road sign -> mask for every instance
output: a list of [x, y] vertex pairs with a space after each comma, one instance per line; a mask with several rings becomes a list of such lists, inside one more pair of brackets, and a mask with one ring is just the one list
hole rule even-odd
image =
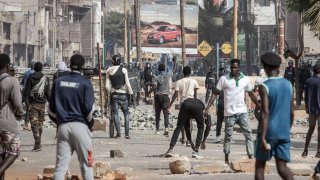
[[222, 43], [221, 50], [224, 54], [230, 54], [232, 52], [232, 48], [230, 43], [224, 43], [223, 45]]
[[198, 50], [201, 54], [202, 55], [205, 57], [206, 56], [212, 51], [212, 48], [209, 43], [207, 43], [204, 39], [199, 46], [198, 44], [198, 48], [197, 48]]

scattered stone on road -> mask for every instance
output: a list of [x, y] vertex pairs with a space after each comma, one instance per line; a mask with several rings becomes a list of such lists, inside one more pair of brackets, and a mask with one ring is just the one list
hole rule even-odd
[[[253, 173], [255, 172], [255, 160], [253, 159], [242, 159], [244, 160], [240, 160], [232, 161], [230, 166], [232, 167], [230, 168], [236, 172], [240, 172]], [[266, 163], [265, 172], [266, 174], [270, 173], [270, 168], [268, 164], [269, 163]]]
[[312, 174], [313, 174], [313, 169], [309, 166], [305, 164], [294, 164], [288, 163], [288, 166], [290, 170], [293, 174], [293, 175], [302, 176], [308, 176]]
[[121, 150], [117, 149], [118, 150], [110, 150], [110, 157], [113, 158], [123, 158], [124, 156], [123, 152]]
[[183, 174], [189, 172], [190, 172], [190, 168], [191, 168], [190, 162], [188, 158], [184, 156], [176, 158], [174, 158], [174, 160], [169, 163], [170, 170], [172, 174]]

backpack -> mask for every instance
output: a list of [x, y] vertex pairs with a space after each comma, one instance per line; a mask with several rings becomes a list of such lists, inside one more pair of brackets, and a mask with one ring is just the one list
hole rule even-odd
[[119, 67], [116, 72], [112, 75], [108, 76], [110, 77], [111, 84], [113, 88], [117, 90], [121, 88], [124, 84], [125, 86], [125, 76], [123, 72], [122, 71], [122, 67]]
[[32, 88], [31, 93], [31, 97], [35, 97], [36, 96], [41, 98], [44, 97], [44, 93], [45, 87], [47, 83], [47, 77], [44, 75], [36, 85]]

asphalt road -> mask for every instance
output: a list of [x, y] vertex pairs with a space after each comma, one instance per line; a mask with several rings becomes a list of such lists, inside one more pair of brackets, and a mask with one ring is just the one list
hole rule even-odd
[[[170, 137], [166, 137], [162, 135], [157, 135], [151, 130], [132, 130], [130, 134], [132, 139], [112, 139], [108, 138], [107, 132], [98, 131], [93, 133], [94, 161], [102, 161], [111, 163], [112, 170], [121, 167], [130, 167], [134, 170], [128, 179], [150, 179], [155, 180], [166, 179], [170, 180], [187, 179], [199, 179], [203, 180], [216, 179], [253, 179], [253, 174], [232, 173], [218, 174], [204, 174], [174, 175], [170, 174], [169, 166], [170, 158], [164, 158], [160, 156], [165, 153], [169, 145], [172, 132], [170, 130]], [[22, 152], [20, 156], [7, 172], [7, 179], [11, 180], [36, 179], [38, 173], [42, 175], [43, 167], [55, 164], [56, 144], [54, 144], [55, 128], [49, 128], [44, 130], [42, 142], [43, 142], [43, 150], [39, 152], [31, 152], [33, 145], [33, 139], [31, 131], [21, 131], [22, 141]], [[190, 158], [191, 167], [198, 164], [208, 164], [218, 162], [223, 162], [224, 158], [222, 150], [222, 144], [217, 144], [213, 143], [214, 137], [214, 132], [212, 131], [208, 139], [207, 150], [201, 151], [202, 159], [191, 159], [192, 149], [183, 145], [178, 142], [173, 152]], [[318, 159], [313, 157], [316, 153], [316, 143], [313, 139], [309, 152], [310, 156], [305, 159], [300, 157], [303, 145], [303, 139], [292, 139], [292, 163], [301, 163], [310, 165], [310, 167], [314, 167]], [[230, 161], [246, 158], [244, 135], [234, 132], [234, 143], [231, 147]], [[80, 174], [79, 166], [76, 155], [74, 153], [70, 166], [70, 171], [74, 174]], [[119, 149], [124, 152], [124, 158], [110, 158], [110, 150]], [[274, 161], [270, 161], [271, 175], [266, 175], [267, 179], [280, 179], [276, 174]], [[297, 179], [307, 179], [307, 177], [294, 177]], [[28, 160], [22, 161], [23, 157]], [[193, 137], [195, 137], [195, 132], [193, 132]]]

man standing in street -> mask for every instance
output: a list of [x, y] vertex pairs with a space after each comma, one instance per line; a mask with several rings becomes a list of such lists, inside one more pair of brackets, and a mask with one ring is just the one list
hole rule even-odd
[[[204, 106], [203, 102], [197, 98], [197, 90], [200, 88], [196, 80], [190, 78], [191, 73], [191, 69], [189, 66], [185, 66], [183, 69], [184, 78], [176, 82], [175, 92], [172, 98], [169, 107], [170, 110], [179, 93], [180, 97], [180, 101], [181, 105], [178, 116], [178, 120], [177, 125], [172, 136], [169, 149], [166, 153], [166, 157], [173, 157], [172, 152], [175, 145], [178, 139], [181, 130], [184, 126], [185, 130], [187, 139], [190, 143], [191, 147], [194, 151], [192, 157], [196, 158], [201, 157], [199, 154], [199, 148], [202, 142], [203, 135], [204, 129], [204, 118], [203, 114]], [[198, 131], [197, 133], [196, 144], [193, 143], [191, 137], [190, 120], [191, 118], [195, 119], [197, 124]]]
[[[128, 105], [130, 104], [129, 101], [131, 99], [129, 96], [133, 95], [133, 92], [129, 81], [127, 69], [121, 67], [120, 65], [121, 61], [121, 57], [118, 55], [114, 55], [112, 58], [112, 62], [113, 66], [109, 68], [108, 69], [106, 73], [106, 88], [107, 92], [110, 96], [112, 116], [111, 118], [114, 122], [116, 128], [117, 134], [115, 138], [120, 138], [121, 136], [121, 132], [119, 112], [118, 111], [119, 107], [120, 107], [124, 115], [125, 127], [125, 137], [126, 139], [130, 139], [129, 132], [129, 110]], [[114, 138], [113, 130], [113, 126], [114, 125], [109, 125], [110, 134], [110, 138]], [[109, 123], [113, 124], [113, 122]]]
[[255, 178], [257, 180], [263, 180], [266, 161], [270, 160], [273, 156], [275, 159], [278, 172], [282, 179], [289, 180], [293, 180], [293, 176], [288, 167], [286, 162], [290, 162], [290, 131], [294, 118], [293, 89], [291, 83], [285, 79], [278, 76], [280, 71], [281, 59], [277, 54], [271, 53], [267, 53], [261, 56], [261, 61], [269, 80], [264, 81], [259, 87], [259, 94], [261, 98], [261, 119], [259, 123], [255, 152], [256, 161]]
[[302, 99], [303, 101], [303, 94], [304, 92], [307, 79], [309, 79], [311, 77], [311, 73], [308, 68], [308, 66], [306, 62], [302, 62], [301, 66], [302, 67], [298, 68], [299, 74], [298, 72], [299, 76], [299, 79], [298, 77], [299, 82], [298, 93], [296, 99], [297, 97], [297, 105], [300, 106], [301, 104]]
[[205, 114], [208, 114], [208, 110], [214, 101], [217, 94], [218, 96], [222, 90], [224, 94], [224, 110], [225, 132], [224, 144], [223, 148], [225, 155], [225, 163], [229, 165], [229, 160], [230, 146], [232, 139], [233, 129], [235, 124], [237, 124], [243, 129], [243, 133], [246, 139], [246, 147], [248, 158], [251, 159], [253, 155], [254, 147], [253, 143], [252, 132], [248, 120], [248, 113], [247, 108], [245, 102], [245, 92], [249, 92], [248, 93], [252, 101], [259, 107], [257, 100], [252, 91], [249, 78], [242, 73], [240, 73], [240, 60], [236, 59], [232, 59], [230, 62], [230, 68], [231, 72], [226, 75], [221, 77], [218, 82], [216, 88], [216, 92], [212, 94], [210, 99], [205, 109]]
[[16, 79], [8, 74], [10, 66], [10, 59], [8, 55], [4, 54], [0, 54], [0, 144], [1, 148], [0, 161], [0, 179], [3, 180], [5, 179], [5, 172], [12, 164], [16, 160], [20, 154], [20, 141], [19, 130], [17, 121], [17, 117], [20, 120], [23, 114], [22, 100], [19, 83]]
[[[34, 62], [32, 62], [28, 64], [28, 66], [30, 69], [25, 72], [22, 79], [21, 84], [22, 86], [23, 84], [22, 93], [23, 95], [24, 93], [24, 89], [25, 91], [27, 81], [30, 75], [34, 73], [35, 72], [34, 69]], [[25, 123], [23, 128], [25, 129], [23, 130], [29, 130], [29, 131], [31, 130], [30, 125], [29, 109], [29, 105], [27, 101], [24, 101], [26, 110], [25, 111]]]
[[165, 130], [164, 134], [165, 136], [169, 136], [169, 128], [168, 130], [169, 122], [169, 113], [168, 108], [170, 101], [169, 97], [170, 93], [171, 82], [172, 74], [171, 72], [167, 72], [164, 64], [159, 64], [158, 69], [160, 73], [159, 75], [154, 78], [153, 86], [151, 90], [148, 92], [148, 96], [152, 91], [155, 91], [155, 102], [156, 130], [156, 134], [160, 134], [159, 127], [161, 110], [163, 111], [164, 119]]
[[94, 108], [94, 94], [92, 85], [89, 79], [81, 75], [80, 72], [86, 60], [79, 54], [75, 54], [70, 59], [70, 64], [71, 72], [67, 75], [56, 79], [53, 85], [49, 105], [49, 116], [57, 125], [57, 150], [56, 165], [54, 175], [54, 180], [61, 180], [65, 177], [73, 152], [76, 151], [78, 158], [83, 179], [88, 180], [94, 180], [93, 169], [93, 161], [91, 133], [93, 122], [92, 115]]
[[291, 82], [291, 83], [294, 88], [295, 76], [295, 68], [293, 66], [293, 62], [294, 61], [290, 60], [288, 62], [288, 67], [285, 68], [284, 78]]
[[314, 69], [314, 73], [313, 77], [309, 78], [306, 83], [305, 92], [305, 106], [307, 114], [309, 114], [309, 128], [307, 133], [305, 145], [304, 150], [302, 154], [302, 157], [306, 158], [308, 154], [308, 148], [312, 135], [317, 124], [318, 124], [318, 139], [317, 152], [315, 156], [320, 159], [320, 64], [315, 64]]
[[45, 107], [47, 100], [49, 100], [50, 89], [49, 84], [49, 78], [42, 73], [42, 68], [43, 66], [41, 62], [37, 62], [34, 64], [34, 68], [35, 72], [29, 76], [26, 86], [24, 94], [25, 103], [27, 101], [30, 106], [29, 111], [30, 109], [30, 117], [31, 129], [35, 140], [35, 144], [33, 150], [31, 151], [40, 151], [42, 150], [41, 141], [41, 137], [42, 133], [43, 123], [45, 120]]
[[210, 95], [211, 92], [212, 94], [215, 88], [216, 82], [217, 80], [216, 73], [214, 73], [214, 69], [213, 66], [210, 66], [209, 71], [206, 76], [205, 83], [206, 93], [205, 98], [205, 102], [207, 103], [209, 99]]

